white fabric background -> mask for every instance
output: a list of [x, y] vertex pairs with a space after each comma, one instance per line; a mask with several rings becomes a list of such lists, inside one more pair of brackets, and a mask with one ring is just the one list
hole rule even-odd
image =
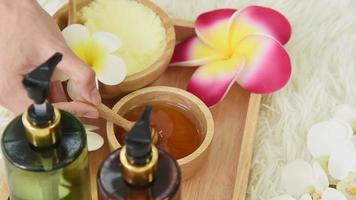
[[[220, 7], [227, 7], [240, 8], [253, 4], [268, 6], [278, 10], [287, 16], [293, 27], [293, 35], [286, 47], [292, 59], [293, 67], [292, 79], [287, 87], [274, 95], [264, 97], [258, 126], [249, 192], [249, 199], [256, 200], [265, 200], [283, 192], [279, 184], [281, 167], [287, 162], [296, 158], [311, 159], [306, 149], [305, 139], [307, 131], [313, 123], [331, 117], [333, 108], [338, 104], [347, 103], [355, 104], [356, 92], [355, 82], [356, 72], [356, 13], [356, 0], [350, 0], [212, 0], [153, 0], [172, 16], [178, 18], [193, 19], [201, 12]], [[39, 0], [51, 14], [63, 4], [64, 0]], [[4, 125], [8, 116], [5, 111], [0, 110], [0, 124]]]

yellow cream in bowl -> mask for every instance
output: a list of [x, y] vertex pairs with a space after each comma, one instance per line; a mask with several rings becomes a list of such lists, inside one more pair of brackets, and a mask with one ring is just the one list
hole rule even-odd
[[152, 65], [162, 54], [166, 46], [166, 35], [164, 27], [159, 16], [149, 8], [140, 3], [133, 0], [96, 0], [82, 9], [80, 17], [84, 24], [89, 30], [91, 32], [95, 32], [99, 31], [110, 32], [118, 36], [122, 42], [122, 46], [115, 54], [123, 58], [127, 66], [128, 75], [132, 75], [145, 69]]

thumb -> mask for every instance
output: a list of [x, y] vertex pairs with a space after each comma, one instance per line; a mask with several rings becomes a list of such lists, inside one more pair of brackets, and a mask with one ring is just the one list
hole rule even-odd
[[63, 61], [57, 67], [70, 77], [76, 84], [78, 88], [80, 95], [84, 100], [93, 104], [97, 105], [101, 102], [101, 98], [98, 90], [96, 87], [95, 72], [86, 64], [81, 60], [69, 49], [64, 52]]
[[72, 102], [65, 102], [55, 103], [54, 106], [61, 109], [65, 110], [77, 116], [77, 117], [81, 117], [97, 119], [99, 117], [99, 113], [95, 106], [85, 103], [78, 101], [74, 101]]

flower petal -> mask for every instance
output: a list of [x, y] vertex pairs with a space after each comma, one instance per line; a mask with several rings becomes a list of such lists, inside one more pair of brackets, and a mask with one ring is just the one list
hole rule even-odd
[[68, 26], [62, 31], [62, 34], [67, 44], [72, 48], [76, 47], [75, 46], [84, 42], [90, 41], [90, 34], [87, 28], [84, 26], [80, 24], [72, 24]]
[[198, 97], [208, 106], [212, 106], [216, 104], [223, 99], [239, 73], [242, 69], [244, 64], [243, 59], [240, 57], [236, 56], [228, 60], [222, 60], [216, 61], [206, 65], [202, 66], [196, 70], [188, 84], [187, 90], [192, 93]]
[[269, 200], [297, 200], [289, 195], [280, 195], [282, 196], [278, 196], [271, 199]]
[[67, 83], [67, 92], [69, 97], [73, 100], [75, 100], [80, 96], [78, 88], [76, 85], [76, 84], [72, 79], [68, 79], [70, 80]]
[[84, 124], [84, 126], [85, 130], [90, 131], [95, 131], [101, 129], [99, 127], [92, 125], [88, 124]]
[[309, 195], [311, 194], [305, 194], [298, 200], [313, 200], [311, 196]]
[[57, 68], [55, 68], [52, 78], [52, 81], [61, 81], [61, 82], [65, 81], [69, 79], [69, 76], [67, 75]]
[[102, 46], [110, 53], [117, 51], [120, 47], [121, 49], [122, 44], [121, 40], [115, 35], [111, 33], [107, 32], [94, 32], [92, 36], [93, 41]]
[[104, 142], [103, 138], [98, 134], [94, 132], [90, 131], [86, 131], [87, 135], [88, 149], [90, 151], [94, 151], [99, 149], [103, 146]]
[[318, 191], [322, 191], [323, 190], [329, 186], [329, 183], [327, 175], [320, 165], [319, 163], [315, 162], [313, 164], [313, 171], [315, 183], [314, 186]]
[[338, 106], [336, 109], [334, 116], [337, 118], [344, 120], [350, 124], [355, 132], [356, 130], [356, 107], [352, 105], [346, 104], [345, 104]]
[[[355, 150], [355, 156], [353, 157], [356, 157], [356, 135], [354, 135], [351, 139], [351, 141]], [[356, 161], [352, 167], [352, 168], [351, 170], [353, 175], [354, 173], [356, 177]], [[354, 193], [356, 199], [356, 184], [355, 185], [355, 195]], [[356, 178], [353, 180], [356, 182]]]
[[312, 166], [308, 163], [302, 160], [296, 160], [287, 164], [284, 168], [282, 172], [281, 182], [282, 186], [286, 189], [287, 193], [290, 194], [295, 197], [300, 196], [311, 191], [312, 191], [314, 181], [313, 170]]
[[322, 200], [347, 200], [345, 196], [340, 192], [335, 189], [331, 188], [327, 188], [323, 193], [322, 196]]
[[330, 120], [318, 123], [312, 126], [308, 133], [307, 138], [307, 146], [309, 151], [314, 158], [319, 158], [323, 156], [329, 156], [331, 151], [332, 151], [334, 146], [340, 142], [347, 139], [352, 136], [352, 129], [350, 125], [345, 122], [341, 120], [335, 119]]
[[342, 180], [346, 178], [353, 169], [356, 163], [356, 152], [351, 140], [347, 140], [347, 141], [339, 143], [333, 150], [330, 155], [328, 166], [329, 174], [334, 178], [337, 180]]
[[183, 42], [179, 43], [175, 48], [173, 56], [170, 65], [179, 66], [198, 66], [203, 65], [216, 60], [220, 58], [222, 56], [219, 56], [217, 52], [204, 44], [200, 41], [198, 37], [191, 37]]
[[234, 9], [219, 9], [215, 10], [201, 14], [197, 19], [195, 23], [195, 29], [196, 33], [201, 40], [206, 44], [215, 49], [219, 51], [224, 52], [228, 49], [228, 30], [230, 17], [237, 11]]
[[96, 74], [99, 81], [107, 85], [116, 85], [122, 82], [125, 78], [127, 74], [127, 70], [126, 65], [124, 62], [120, 57], [112, 55], [108, 55], [104, 61], [103, 60], [103, 65], [99, 67], [95, 67]]
[[237, 77], [237, 81], [242, 87], [251, 92], [258, 93], [270, 93], [282, 88], [283, 86], [287, 84], [291, 74], [291, 61], [286, 51], [280, 43], [270, 37], [259, 35], [251, 35], [240, 41], [236, 49], [236, 54], [243, 56], [245, 59], [245, 66], [241, 74]]
[[347, 178], [343, 180], [338, 182], [337, 185], [336, 189], [344, 194], [347, 199], [351, 200], [355, 200], [356, 198], [356, 173], [350, 173]]
[[266, 7], [256, 6], [250, 6], [234, 13], [230, 20], [229, 40], [230, 48], [234, 50], [239, 41], [249, 35], [256, 34], [262, 34], [267, 35], [277, 40], [282, 44], [287, 43], [291, 35], [291, 26], [287, 19], [280, 13], [275, 10]]

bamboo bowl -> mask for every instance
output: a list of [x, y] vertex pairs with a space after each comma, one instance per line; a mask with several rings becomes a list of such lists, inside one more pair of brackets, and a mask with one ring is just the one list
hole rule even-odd
[[[178, 160], [178, 163], [182, 172], [182, 179], [186, 180], [190, 178], [203, 166], [205, 161], [208, 156], [211, 142], [213, 138], [214, 130], [214, 123], [212, 115], [210, 111], [202, 101], [193, 95], [183, 90], [177, 88], [162, 86], [155, 86], [142, 89], [134, 92], [124, 97], [114, 106], [113, 111], [122, 115], [134, 107], [153, 102], [162, 102], [180, 104], [184, 106], [190, 110], [191, 117], [198, 129], [198, 132], [202, 139], [202, 143], [194, 152], [187, 156]], [[113, 123], [107, 121], [106, 127], [108, 143], [111, 151], [121, 147], [115, 135]]]
[[[148, 67], [144, 70], [126, 77], [122, 83], [113, 86], [101, 84], [99, 85], [99, 89], [101, 94], [104, 99], [111, 99], [116, 97], [120, 97], [128, 93], [144, 87], [155, 81], [166, 69], [172, 57], [175, 45], [175, 34], [174, 27], [171, 20], [167, 14], [163, 10], [153, 3], [147, 0], [135, 0], [149, 8], [159, 16], [166, 31], [166, 46], [162, 54], [155, 63]], [[68, 24], [68, 5], [66, 5], [58, 11], [54, 16], [54, 18], [60, 29], [63, 30]], [[78, 10], [87, 5], [92, 1], [90, 0], [77, 0], [77, 8]]]

